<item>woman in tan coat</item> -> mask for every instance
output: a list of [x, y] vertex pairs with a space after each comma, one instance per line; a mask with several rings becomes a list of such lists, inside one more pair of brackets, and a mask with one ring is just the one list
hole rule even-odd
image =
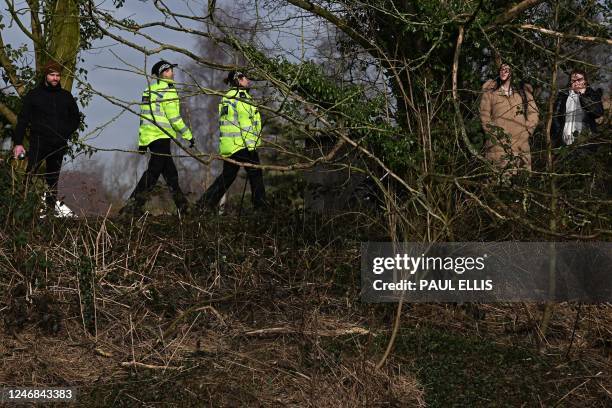
[[538, 109], [533, 97], [531, 86], [513, 87], [511, 79], [512, 75], [510, 65], [504, 64], [500, 67], [499, 76], [496, 80], [489, 80], [482, 87], [483, 93], [480, 105], [480, 116], [482, 125], [489, 138], [485, 144], [485, 156], [501, 169], [514, 169], [523, 167], [531, 170], [531, 159], [529, 143], [529, 139], [538, 123], [539, 115]]

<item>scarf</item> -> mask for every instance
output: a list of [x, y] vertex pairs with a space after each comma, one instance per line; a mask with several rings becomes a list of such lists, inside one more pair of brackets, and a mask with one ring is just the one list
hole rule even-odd
[[581, 133], [583, 127], [583, 111], [580, 103], [579, 94], [570, 89], [566, 104], [565, 122], [563, 132], [563, 140], [566, 145], [571, 145], [575, 140], [575, 132]]

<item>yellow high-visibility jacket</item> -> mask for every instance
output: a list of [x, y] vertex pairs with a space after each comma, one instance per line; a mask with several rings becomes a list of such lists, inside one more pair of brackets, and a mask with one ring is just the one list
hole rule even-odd
[[174, 81], [165, 79], [152, 84], [142, 93], [141, 112], [141, 117], [139, 131], [139, 146], [147, 146], [152, 142], [158, 139], [167, 138], [174, 138], [179, 135], [186, 140], [191, 140], [193, 137], [191, 131], [184, 122], [180, 114], [180, 107], [178, 94], [174, 86]]
[[219, 148], [221, 156], [227, 157], [242, 149], [247, 148], [250, 150], [254, 150], [261, 145], [261, 117], [257, 108], [253, 105], [247, 102], [236, 99], [251, 100], [253, 99], [245, 89], [230, 89], [224, 96], [219, 106], [220, 143]]

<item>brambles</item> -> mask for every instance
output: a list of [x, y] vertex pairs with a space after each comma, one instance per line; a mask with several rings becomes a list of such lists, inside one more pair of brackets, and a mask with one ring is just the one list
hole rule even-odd
[[22, 162], [18, 162], [11, 159], [0, 159], [0, 209], [0, 224], [6, 228], [10, 226], [16, 230], [24, 233], [14, 236], [17, 245], [23, 245], [25, 231], [22, 230], [24, 226], [31, 224], [36, 210], [40, 205], [39, 195], [34, 186], [28, 185], [24, 171], [26, 165]]
[[[284, 208], [281, 215], [263, 221], [258, 215], [244, 215], [240, 221], [231, 216], [211, 215], [180, 220], [173, 216], [148, 218], [137, 225], [110, 219], [83, 218], [77, 222], [46, 228], [28, 238], [27, 245], [33, 252], [28, 264], [37, 272], [21, 267], [22, 249], [13, 247], [5, 229], [0, 231], [0, 286], [10, 288], [0, 300], [4, 318], [0, 352], [13, 355], [0, 365], [0, 381], [31, 385], [34, 376], [38, 385], [70, 384], [78, 388], [82, 405], [107, 405], [129, 394], [145, 402], [188, 404], [204, 400], [229, 405], [247, 401], [254, 405], [293, 404], [303, 406], [320, 406], [351, 401], [356, 405], [397, 404], [443, 406], [453, 398], [448, 389], [463, 389], [458, 397], [466, 405], [477, 405], [485, 396], [482, 390], [508, 396], [509, 405], [539, 399], [553, 405], [587, 376], [603, 371], [609, 346], [606, 341], [612, 317], [609, 306], [583, 306], [581, 324], [570, 357], [580, 358], [580, 364], [566, 363], [562, 356], [567, 351], [575, 316], [575, 305], [560, 305], [550, 327], [549, 355], [535, 356], [537, 330], [531, 318], [538, 313], [537, 305], [481, 305], [478, 320], [458, 307], [441, 304], [413, 305], [408, 311], [393, 352], [382, 370], [374, 370], [374, 363], [384, 350], [389, 334], [388, 325], [393, 305], [362, 304], [359, 300], [359, 242], [382, 228], [362, 215], [348, 214], [329, 219]], [[605, 394], [595, 377], [574, 399], [589, 405]], [[493, 358], [497, 369], [487, 369]]]

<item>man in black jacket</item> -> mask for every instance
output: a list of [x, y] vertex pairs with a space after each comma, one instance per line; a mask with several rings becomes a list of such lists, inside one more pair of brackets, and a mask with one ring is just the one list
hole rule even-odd
[[56, 62], [50, 60], [44, 67], [44, 73], [45, 77], [41, 84], [25, 95], [13, 138], [14, 147], [13, 152], [16, 159], [25, 152], [23, 142], [26, 131], [29, 127], [30, 133], [30, 144], [29, 148], [27, 172], [35, 175], [44, 160], [46, 165], [45, 179], [50, 191], [45, 197], [46, 206], [51, 210], [55, 209], [58, 182], [64, 154], [67, 150], [67, 143], [73, 133], [78, 129], [80, 121], [80, 114], [75, 100], [71, 93], [61, 88], [60, 82], [62, 66]]
[[589, 86], [586, 72], [579, 69], [574, 69], [570, 75], [569, 89], [559, 92], [554, 107], [554, 114], [551, 133], [555, 145], [571, 145], [575, 140], [575, 136], [583, 131], [588, 130], [595, 133], [597, 125], [595, 120], [599, 117], [603, 115], [603, 107], [601, 99], [601, 90], [595, 90]]

